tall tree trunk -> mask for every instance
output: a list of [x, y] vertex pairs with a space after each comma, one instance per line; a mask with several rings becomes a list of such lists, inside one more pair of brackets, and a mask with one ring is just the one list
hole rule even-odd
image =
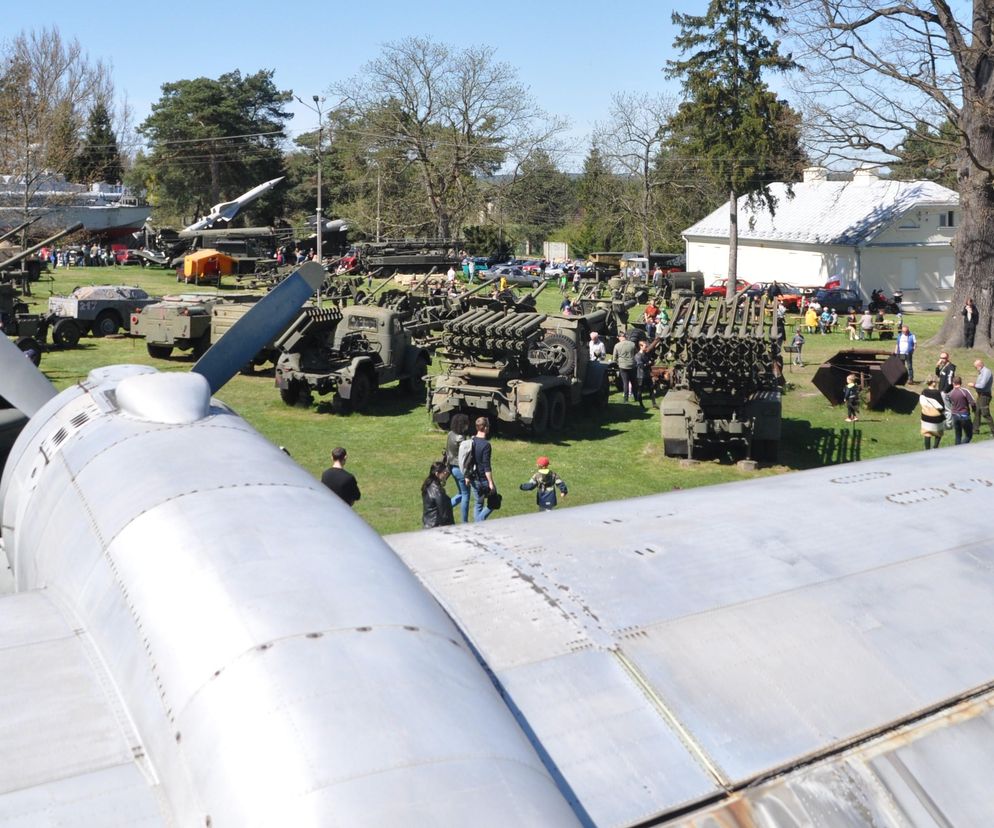
[[[974, 162], [963, 152], [959, 162], [960, 223], [954, 243], [956, 280], [952, 302], [944, 324], [930, 344], [948, 347], [962, 347], [964, 330], [961, 312], [967, 299], [972, 298], [978, 310], [979, 319], [974, 342], [974, 348], [990, 351], [992, 346], [992, 319], [994, 315], [994, 184], [988, 171], [978, 169]], [[989, 168], [994, 160], [994, 128], [987, 113], [967, 104], [961, 112], [960, 124], [969, 141], [974, 156]]]
[[729, 202], [730, 206], [729, 219], [729, 253], [728, 276], [726, 286], [726, 300], [731, 301], [735, 298], [737, 282], [737, 263], [738, 229], [737, 194], [734, 187], [729, 187]]

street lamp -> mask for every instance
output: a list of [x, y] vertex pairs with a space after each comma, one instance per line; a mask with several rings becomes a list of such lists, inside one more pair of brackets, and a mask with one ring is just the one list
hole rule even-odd
[[298, 96], [294, 96], [299, 103], [317, 114], [318, 118], [318, 134], [316, 154], [317, 158], [317, 186], [316, 209], [316, 253], [319, 264], [323, 264], [322, 205], [322, 170], [321, 157], [323, 137], [323, 121], [321, 107], [321, 98], [316, 94], [312, 96], [314, 107], [307, 104]]

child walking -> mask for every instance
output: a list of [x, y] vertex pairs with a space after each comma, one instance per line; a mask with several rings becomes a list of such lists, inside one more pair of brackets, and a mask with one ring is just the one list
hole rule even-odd
[[563, 497], [567, 497], [568, 491], [566, 484], [558, 474], [549, 468], [550, 462], [548, 457], [541, 456], [537, 458], [538, 471], [525, 483], [520, 484], [520, 489], [526, 492], [537, 488], [536, 501], [539, 511], [550, 511], [558, 505], [556, 491], [557, 486]]
[[858, 420], [859, 398], [860, 390], [856, 383], [858, 375], [852, 374], [847, 375], [847, 383], [843, 392], [843, 399], [846, 405], [847, 413], [846, 422], [854, 422]]

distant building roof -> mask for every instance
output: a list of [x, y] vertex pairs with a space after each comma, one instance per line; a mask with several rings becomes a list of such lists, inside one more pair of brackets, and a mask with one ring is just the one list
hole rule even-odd
[[[788, 196], [788, 184], [776, 182], [769, 187], [777, 202], [775, 216], [764, 208], [752, 209], [747, 205], [745, 195], [739, 199], [739, 240], [764, 240], [812, 244], [855, 245], [869, 241], [909, 210], [927, 206], [942, 207], [958, 205], [959, 197], [956, 192], [936, 183], [922, 180], [909, 182], [883, 179], [866, 170], [857, 171], [851, 181], [829, 180], [822, 170], [805, 170], [805, 182], [792, 184], [793, 196]], [[728, 202], [683, 232], [684, 237], [728, 237]]]

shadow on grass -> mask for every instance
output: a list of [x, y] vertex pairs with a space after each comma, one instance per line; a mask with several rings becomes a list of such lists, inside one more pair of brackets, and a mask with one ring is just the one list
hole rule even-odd
[[861, 460], [862, 430], [854, 424], [846, 424], [837, 430], [828, 428], [814, 427], [807, 420], [785, 419], [782, 423], [782, 429], [780, 449], [780, 463], [795, 469], [807, 469]]
[[918, 404], [920, 395], [918, 391], [906, 388], [898, 387], [894, 387], [887, 394], [884, 400], [884, 407], [888, 410], [902, 414], [909, 414], [913, 412]]

